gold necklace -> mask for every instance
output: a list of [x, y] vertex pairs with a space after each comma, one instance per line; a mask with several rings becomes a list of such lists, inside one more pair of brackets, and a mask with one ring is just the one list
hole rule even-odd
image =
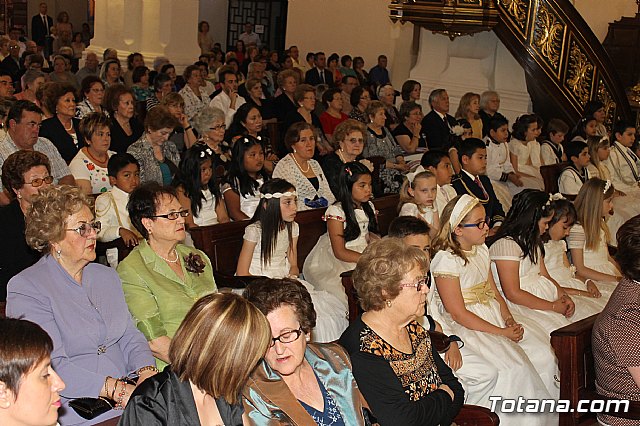
[[306, 170], [302, 168], [298, 162], [297, 161], [294, 154], [292, 153], [291, 155], [294, 161], [297, 166], [302, 172], [303, 173], [308, 173], [310, 169], [310, 164], [311, 163], [307, 162], [307, 166]]

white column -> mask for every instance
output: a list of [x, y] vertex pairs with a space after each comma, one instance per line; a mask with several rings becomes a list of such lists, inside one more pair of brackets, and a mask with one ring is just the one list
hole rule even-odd
[[104, 49], [109, 47], [117, 49], [119, 58], [124, 64], [128, 55], [133, 52], [140, 52], [144, 56], [146, 64], [150, 67], [157, 56], [164, 56], [169, 58], [179, 73], [187, 66], [197, 61], [200, 51], [197, 42], [197, 28], [199, 8], [199, 0], [96, 0], [94, 37], [88, 50], [95, 52], [101, 60]]

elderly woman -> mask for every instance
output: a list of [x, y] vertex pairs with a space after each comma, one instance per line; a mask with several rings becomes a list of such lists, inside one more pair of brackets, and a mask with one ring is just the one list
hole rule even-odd
[[201, 21], [198, 25], [198, 44], [201, 50], [201, 54], [206, 54], [212, 52], [213, 50], [214, 43], [209, 33], [210, 29], [210, 24], [206, 21]]
[[223, 111], [217, 108], [207, 106], [194, 116], [193, 120], [193, 124], [196, 131], [200, 136], [199, 142], [207, 145], [214, 152], [214, 169], [221, 165], [227, 170], [229, 167], [231, 157], [229, 144], [224, 141], [225, 131], [226, 127], [225, 122], [225, 115]]
[[39, 136], [49, 139], [55, 146], [66, 163], [69, 164], [81, 148], [85, 145], [84, 138], [79, 130], [79, 126], [80, 120], [75, 118], [76, 109], [75, 94], [75, 89], [72, 85], [61, 83], [53, 83], [46, 86], [44, 97], [44, 102], [48, 110], [54, 113], [54, 116], [43, 121], [40, 129]]
[[131, 74], [132, 85], [130, 86], [133, 93], [137, 102], [145, 102], [153, 93], [153, 92], [149, 83], [149, 75], [150, 71], [148, 67], [144, 66], [137, 66]]
[[384, 189], [384, 193], [397, 193], [403, 181], [403, 173], [408, 171], [409, 167], [405, 162], [401, 148], [395, 140], [389, 130], [385, 127], [386, 115], [384, 105], [378, 101], [372, 101], [368, 107], [366, 112], [370, 122], [368, 125], [367, 140], [363, 154], [367, 158], [375, 156], [382, 156], [385, 160], [385, 166], [380, 172], [380, 178], [383, 184]]
[[81, 85], [81, 92], [83, 96], [83, 100], [76, 104], [76, 113], [75, 117], [78, 119], [82, 119], [87, 114], [94, 112], [102, 113], [108, 116], [108, 113], [102, 106], [105, 93], [104, 85], [101, 79], [96, 76], [91, 75], [83, 78]]
[[190, 122], [197, 113], [203, 108], [209, 105], [210, 99], [201, 90], [203, 79], [200, 68], [196, 65], [191, 65], [186, 67], [183, 75], [186, 82], [185, 86], [180, 90], [179, 94], [183, 97], [185, 105], [184, 110], [185, 113]]
[[284, 125], [286, 129], [290, 128], [292, 124], [302, 122], [308, 123], [318, 129], [322, 130], [322, 124], [314, 111], [316, 104], [316, 92], [313, 86], [306, 84], [297, 85], [294, 95], [294, 101], [297, 103], [298, 107], [295, 111], [290, 112], [284, 120]]
[[29, 321], [17, 319], [0, 319], [0, 382], [0, 424], [7, 425], [34, 425], [41, 426], [57, 424], [60, 397], [59, 393], [65, 389], [65, 384], [51, 366], [50, 356], [53, 349], [53, 341], [41, 327]]
[[283, 122], [284, 120], [291, 112], [296, 110], [298, 106], [294, 98], [295, 92], [300, 80], [298, 73], [292, 69], [293, 70], [285, 70], [279, 73], [277, 79], [277, 83], [281, 94], [274, 99], [273, 109], [275, 110], [279, 122]]
[[182, 208], [174, 188], [151, 183], [140, 186], [131, 193], [127, 207], [131, 222], [143, 238], [138, 246], [119, 264], [117, 269], [122, 281], [122, 285], [127, 304], [137, 326], [145, 336], [161, 370], [169, 361], [169, 346], [181, 322], [195, 301], [203, 296], [217, 291], [210, 262], [205, 253], [180, 243], [186, 238], [185, 217], [190, 213]]
[[296, 281], [287, 278], [261, 280], [248, 285], [244, 295], [267, 316], [271, 330], [270, 346], [262, 362], [250, 377], [243, 392], [246, 415], [251, 425], [292, 424], [310, 424], [359, 425], [370, 424], [370, 414], [351, 372], [349, 358], [342, 348], [335, 344], [323, 344], [309, 343], [311, 330], [315, 327], [316, 315], [310, 294], [303, 285]]
[[415, 153], [418, 148], [427, 148], [426, 137], [421, 131], [421, 123], [423, 116], [421, 105], [413, 101], [407, 101], [402, 103], [399, 114], [402, 123], [397, 126], [392, 132], [397, 142], [404, 151], [410, 154]]
[[348, 116], [342, 112], [343, 106], [343, 101], [340, 89], [336, 88], [332, 88], [325, 91], [322, 97], [322, 101], [326, 109], [319, 117], [324, 133], [329, 140], [332, 140], [334, 131], [338, 125], [348, 119]]
[[105, 94], [105, 99], [104, 103], [110, 117], [111, 143], [111, 149], [118, 153], [126, 152], [130, 145], [139, 139], [143, 135], [144, 128], [138, 119], [134, 116], [135, 112], [135, 101], [133, 93], [123, 85], [117, 84], [108, 88]]
[[264, 93], [261, 80], [257, 78], [249, 78], [245, 84], [246, 89], [249, 96], [246, 100], [246, 102], [254, 104], [260, 111], [262, 115], [265, 112], [266, 108]]
[[171, 92], [163, 96], [160, 105], [166, 108], [174, 117], [177, 120], [178, 124], [170, 135], [169, 140], [173, 142], [180, 153], [182, 153], [196, 143], [197, 139], [194, 129], [184, 111], [185, 105], [183, 97], [179, 93]]
[[[604, 309], [598, 317], [593, 327], [592, 335], [594, 360], [596, 375], [596, 389], [599, 394], [612, 399], [630, 399], [636, 401], [640, 400], [640, 376], [638, 364], [634, 358], [640, 339], [637, 319], [640, 312], [640, 244], [640, 216], [636, 216], [621, 226], [617, 234], [617, 249], [616, 260], [624, 277], [618, 284]], [[633, 424], [633, 421], [599, 413], [598, 420], [603, 424], [618, 426]]]
[[120, 426], [156, 425], [171, 426], [214, 425], [243, 425], [243, 409], [241, 392], [248, 378], [269, 346], [271, 335], [268, 322], [260, 311], [245, 299], [235, 294], [209, 294], [196, 302], [186, 315], [170, 345], [169, 354], [171, 366], [147, 381], [133, 395], [120, 421]]
[[386, 84], [380, 86], [377, 91], [377, 95], [378, 99], [382, 102], [385, 108], [386, 115], [386, 119], [385, 126], [393, 131], [401, 122], [400, 114], [398, 110], [395, 106], [395, 102], [396, 92], [391, 84]]
[[118, 275], [111, 268], [95, 263], [96, 230], [100, 229], [100, 222], [94, 222], [90, 201], [77, 187], [64, 186], [44, 188], [33, 200], [27, 215], [26, 241], [31, 247], [46, 254], [36, 264], [20, 273], [9, 281], [7, 301], [7, 316], [27, 319], [40, 325], [53, 339], [51, 364], [68, 386], [61, 400], [64, 410], [60, 419], [61, 424], [93, 424], [118, 416], [118, 411], [111, 410], [86, 422], [68, 406], [69, 399], [84, 397], [114, 397], [118, 407], [124, 407], [135, 386], [118, 379], [137, 371], [139, 383], [156, 372], [154, 360], [144, 337], [136, 328], [129, 314]]
[[159, 105], [163, 98], [168, 94], [172, 92], [172, 82], [170, 77], [166, 74], [159, 73], [153, 80], [153, 94], [146, 101], [146, 107], [147, 111]]
[[0, 210], [0, 233], [3, 237], [3, 244], [0, 244], [0, 316], [4, 311], [7, 283], [13, 276], [37, 262], [40, 256], [38, 252], [28, 246], [25, 239], [25, 215], [31, 204], [31, 201], [40, 189], [48, 187], [53, 181], [50, 172], [50, 164], [46, 155], [37, 151], [18, 151], [8, 156], [2, 166], [2, 183], [12, 202]]
[[349, 113], [349, 117], [358, 121], [364, 124], [368, 124], [369, 120], [367, 116], [366, 111], [371, 101], [371, 96], [370, 92], [367, 88], [362, 86], [358, 86], [353, 89], [350, 96], [350, 103], [353, 108], [350, 114]]
[[140, 165], [140, 183], [156, 182], [162, 185], [170, 185], [177, 171], [180, 159], [179, 153], [174, 143], [167, 139], [178, 124], [174, 116], [164, 107], [157, 107], [147, 113], [144, 125], [145, 131], [141, 138], [126, 150], [137, 159]]
[[18, 100], [28, 100], [37, 104], [38, 104], [35, 94], [38, 89], [45, 81], [45, 75], [43, 72], [36, 70], [28, 70], [21, 78], [21, 87], [24, 89], [19, 93], [14, 96]]
[[86, 144], [76, 155], [70, 163], [69, 167], [76, 181], [77, 186], [87, 195], [98, 194], [109, 191], [111, 187], [107, 169], [107, 164], [109, 159], [115, 152], [109, 150], [111, 141], [109, 125], [109, 120], [105, 115], [96, 112], [86, 115], [80, 122], [80, 132], [84, 139]]
[[332, 193], [338, 194], [338, 178], [342, 165], [348, 162], [361, 160], [371, 165], [368, 160], [363, 160], [362, 154], [364, 146], [364, 138], [366, 134], [366, 127], [361, 123], [352, 119], [347, 119], [336, 127], [334, 135], [334, 151], [323, 158], [321, 164], [330, 186]]
[[326, 207], [334, 202], [335, 198], [319, 163], [313, 159], [316, 144], [314, 127], [306, 122], [294, 123], [287, 132], [284, 139], [285, 145], [290, 152], [278, 162], [273, 172], [273, 178], [282, 178], [294, 185], [297, 192], [298, 211], [316, 208]]
[[134, 82], [132, 78], [133, 72], [137, 67], [144, 67], [145, 65], [144, 58], [142, 54], [138, 52], [134, 52], [127, 56], [127, 70], [123, 73], [122, 78], [124, 83], [127, 87], [131, 88]]
[[71, 84], [76, 90], [78, 87], [78, 83], [75, 75], [68, 70], [70, 63], [69, 59], [64, 56], [60, 55], [55, 55], [53, 59], [53, 71], [49, 75], [49, 81], [53, 82]]
[[420, 249], [407, 245], [401, 239], [387, 238], [370, 244], [359, 259], [353, 275], [354, 285], [365, 313], [348, 327], [339, 341], [349, 354], [353, 365], [353, 372], [360, 390], [369, 403], [381, 426], [397, 424], [399, 413], [402, 413], [402, 424], [408, 426], [437, 425], [450, 425], [463, 404], [464, 391], [451, 369], [446, 365], [432, 344], [428, 332], [416, 321], [425, 314], [425, 303], [428, 290], [429, 264], [428, 255]]
[[118, 60], [110, 59], [112, 60], [106, 60], [102, 65], [100, 73], [100, 77], [104, 84], [105, 88], [109, 88], [110, 86], [119, 84], [123, 84], [121, 77], [121, 71], [120, 64]]

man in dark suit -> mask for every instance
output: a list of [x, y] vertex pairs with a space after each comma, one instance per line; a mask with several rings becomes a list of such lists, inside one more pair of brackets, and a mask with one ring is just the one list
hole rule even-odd
[[17, 41], [11, 39], [8, 44], [9, 50], [9, 54], [0, 64], [0, 69], [8, 73], [11, 77], [13, 82], [14, 88], [18, 89], [19, 85], [19, 81], [24, 71], [20, 63], [20, 56], [19, 58], [20, 47]]
[[429, 149], [436, 149], [448, 152], [452, 144], [451, 130], [457, 123], [454, 117], [448, 114], [449, 110], [449, 97], [445, 89], [437, 89], [432, 91], [429, 97], [429, 103], [432, 109], [423, 119], [421, 123], [421, 127], [427, 138], [427, 145]]
[[311, 69], [306, 72], [305, 79], [305, 83], [314, 86], [321, 84], [326, 84], [330, 87], [334, 87], [333, 77], [332, 73], [326, 69], [326, 57], [324, 52], [319, 52], [315, 54], [316, 58], [315, 62], [316, 67]]
[[487, 156], [486, 145], [482, 140], [475, 138], [470, 138], [460, 142], [459, 151], [458, 151], [460, 163], [462, 168], [458, 176], [452, 180], [452, 184], [458, 195], [467, 194], [478, 198], [485, 209], [488, 224], [491, 228], [490, 235], [494, 233], [504, 220], [505, 214], [502, 206], [497, 198], [490, 180], [485, 174], [487, 165]]
[[47, 15], [47, 4], [43, 2], [39, 6], [39, 14], [32, 17], [31, 25], [32, 33], [32, 40], [35, 41], [38, 46], [45, 47], [46, 41], [46, 37], [50, 35], [50, 29], [53, 25], [53, 18]]

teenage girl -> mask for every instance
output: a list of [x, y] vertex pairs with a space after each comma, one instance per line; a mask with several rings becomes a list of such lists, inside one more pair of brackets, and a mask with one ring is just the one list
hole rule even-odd
[[342, 300], [345, 308], [347, 308], [347, 297], [341, 283], [341, 273], [355, 268], [355, 264], [372, 238], [379, 238], [376, 234], [378, 230], [375, 209], [371, 200], [371, 173], [367, 167], [358, 162], [348, 162], [342, 166], [338, 179], [338, 193], [336, 197], [338, 201], [328, 208], [323, 218], [327, 223], [327, 233], [321, 237], [306, 259], [303, 269], [303, 275], [315, 288], [324, 290], [335, 295]]
[[435, 204], [437, 193], [437, 185], [436, 176], [430, 171], [426, 171], [422, 166], [418, 166], [415, 172], [408, 173], [400, 191], [398, 208], [399, 212], [399, 216], [415, 216], [427, 222], [430, 226], [430, 238], [434, 238], [440, 228], [440, 222], [438, 213]]
[[[300, 229], [295, 221], [297, 210], [297, 195], [293, 185], [282, 179], [273, 179], [264, 184], [260, 191], [260, 202], [250, 224], [245, 230], [243, 246], [239, 257], [236, 274], [240, 276], [250, 275], [277, 278], [289, 277], [298, 280], [299, 272], [297, 261], [297, 243]], [[330, 342], [338, 339], [348, 325], [343, 305], [339, 299], [325, 291], [315, 291], [309, 283], [301, 281], [310, 292], [317, 316], [317, 324], [313, 331], [313, 339], [317, 342]]]

